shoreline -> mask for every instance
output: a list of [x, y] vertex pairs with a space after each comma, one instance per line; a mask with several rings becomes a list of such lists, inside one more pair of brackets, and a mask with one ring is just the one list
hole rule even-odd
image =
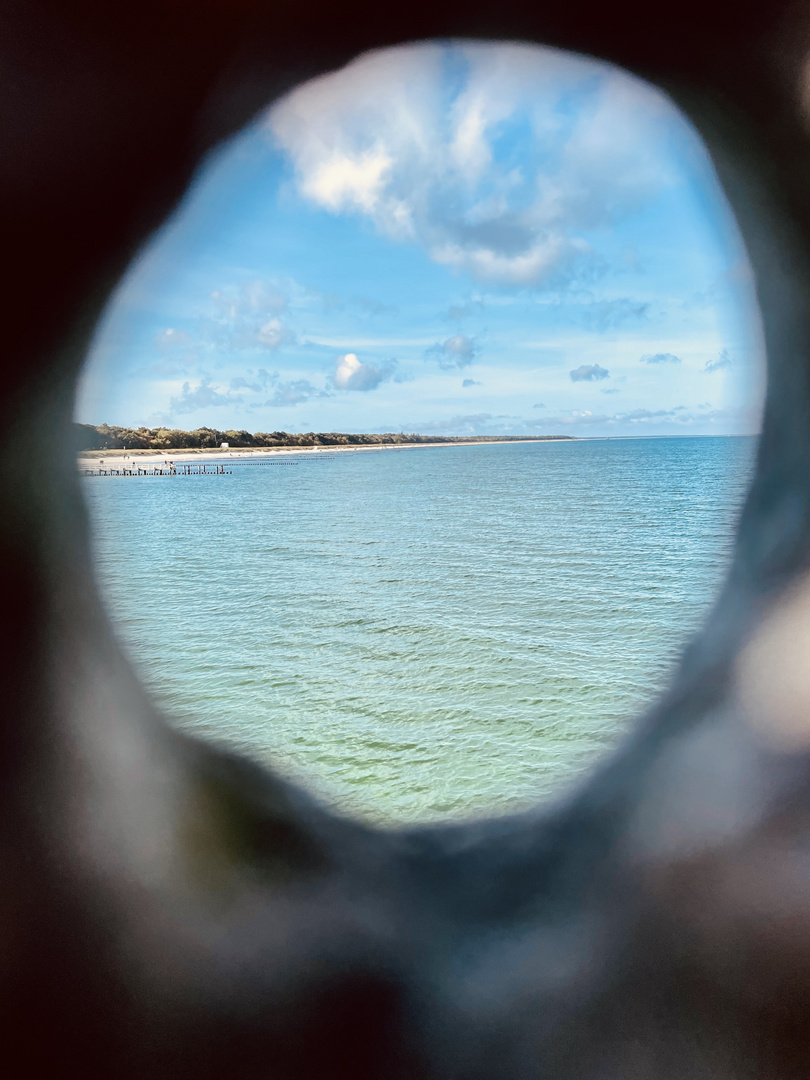
[[567, 444], [600, 441], [618, 441], [642, 439], [701, 438], [757, 438], [759, 435], [735, 434], [713, 435], [643, 435], [572, 437], [560, 438], [549, 437], [490, 439], [485, 441], [457, 439], [445, 442], [366, 444], [234, 448], [225, 450], [218, 447], [206, 448], [184, 448], [175, 450], [119, 449], [80, 451], [77, 455], [78, 468], [97, 469], [100, 461], [119, 462], [130, 461], [141, 467], [159, 466], [169, 461], [175, 463], [268, 460], [280, 456], [313, 456], [352, 452], [385, 452], [460, 446], [482, 446], [541, 443]]
[[313, 456], [352, 452], [385, 452], [456, 446], [482, 446], [555, 442], [564, 443], [580, 441], [574, 438], [539, 438], [513, 439], [504, 440], [439, 442], [353, 445], [323, 445], [300, 447], [249, 447], [228, 449], [214, 448], [184, 448], [176, 450], [127, 450], [121, 449], [82, 451], [76, 456], [79, 468], [97, 468], [100, 461], [114, 460], [120, 462], [131, 460], [144, 468], [169, 462], [180, 463], [214, 461], [218, 462], [255, 459], [269, 459], [282, 455]]

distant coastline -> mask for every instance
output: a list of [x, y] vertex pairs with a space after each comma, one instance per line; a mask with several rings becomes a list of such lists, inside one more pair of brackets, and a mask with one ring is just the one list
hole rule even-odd
[[123, 454], [128, 456], [172, 452], [196, 453], [216, 451], [222, 453], [238, 450], [264, 451], [268, 450], [341, 449], [393, 446], [550, 441], [571, 441], [576, 437], [567, 435], [511, 436], [506, 435], [456, 436], [425, 435], [414, 433], [350, 433], [328, 432], [289, 433], [284, 431], [250, 433], [245, 430], [221, 430], [204, 427], [190, 431], [162, 428], [152, 429], [143, 427], [136, 429], [106, 425], [74, 424], [75, 448], [82, 456]]
[[547, 437], [517, 438], [457, 439], [425, 442], [322, 445], [238, 448], [191, 448], [176, 450], [128, 450], [122, 449], [81, 451], [78, 456], [78, 465], [83, 468], [97, 468], [100, 461], [110, 462], [114, 460], [123, 463], [127, 458], [140, 467], [161, 466], [170, 460], [175, 464], [194, 461], [201, 463], [213, 461], [247, 459], [258, 460], [281, 456], [305, 455], [309, 456], [330, 453], [392, 452], [456, 446], [512, 444], [557, 441], [579, 441], [572, 438]]
[[294, 433], [280, 432], [252, 434], [246, 431], [221, 431], [205, 428], [189, 432], [169, 429], [129, 429], [105, 425], [95, 426], [74, 424], [79, 460], [88, 465], [97, 463], [101, 459], [136, 459], [142, 466], [167, 460], [182, 461], [222, 458], [242, 458], [265, 457], [278, 454], [360, 451], [463, 445], [559, 441], [576, 441], [575, 437], [566, 435], [512, 436], [442, 436], [396, 433], [373, 434], [337, 433]]

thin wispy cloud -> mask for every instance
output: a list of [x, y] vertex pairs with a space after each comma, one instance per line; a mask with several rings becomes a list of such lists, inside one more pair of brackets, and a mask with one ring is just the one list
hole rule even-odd
[[316, 388], [307, 379], [301, 379], [285, 382], [279, 382], [276, 386], [272, 397], [264, 402], [264, 406], [274, 408], [289, 407], [310, 401], [315, 398], [321, 398], [329, 396], [327, 392]]
[[337, 336], [311, 335], [301, 344], [333, 349], [345, 349], [349, 350], [353, 348], [374, 349], [422, 348], [431, 343], [432, 338], [420, 337], [385, 337], [365, 338], [361, 336]]
[[184, 331], [169, 327], [159, 333], [155, 336], [155, 341], [159, 348], [164, 349], [171, 349], [190, 344], [192, 339], [189, 334]]
[[218, 390], [212, 385], [210, 378], [203, 378], [195, 388], [189, 382], [185, 382], [182, 387], [181, 394], [170, 399], [169, 414], [187, 414], [210, 408], [220, 408], [226, 406], [231, 406], [243, 400], [240, 396]]
[[572, 317], [587, 329], [601, 333], [645, 321], [649, 318], [651, 304], [645, 301], [636, 301], [625, 297], [609, 300], [593, 301], [585, 305], [578, 305], [572, 308]]
[[681, 358], [674, 354], [666, 352], [662, 353], [660, 352], [653, 354], [647, 354], [640, 357], [640, 362], [650, 365], [669, 364], [681, 364]]
[[473, 316], [481, 315], [485, 307], [484, 303], [481, 299], [476, 299], [450, 305], [443, 318], [451, 322], [461, 322]]
[[723, 348], [715, 359], [706, 362], [704, 369], [705, 372], [709, 373], [731, 367], [733, 362], [732, 358], [726, 348]]
[[353, 298], [353, 303], [365, 313], [372, 316], [398, 315], [399, 311], [398, 307], [394, 305], [384, 303], [375, 299], [361, 296]]
[[209, 297], [210, 309], [197, 326], [197, 338], [201, 344], [209, 343], [221, 350], [231, 351], [252, 349], [274, 351], [296, 342], [296, 335], [281, 316], [289, 310], [289, 298], [279, 283], [255, 280], [234, 287], [214, 290]]
[[419, 430], [428, 433], [470, 435], [491, 433], [493, 426], [492, 421], [499, 419], [486, 411], [474, 414], [458, 414], [437, 420], [421, 422], [418, 426]]
[[560, 432], [578, 428], [592, 432], [594, 428], [607, 433], [631, 433], [635, 430], [678, 432], [685, 433], [699, 425], [701, 429], [710, 431], [731, 424], [741, 432], [750, 428], [755, 412], [750, 406], [733, 408], [709, 409], [699, 407], [690, 409], [683, 405], [670, 408], [654, 409], [640, 408], [613, 413], [599, 413], [588, 410], [576, 410], [535, 421], [527, 421], [525, 427]]
[[257, 279], [242, 284], [236, 288], [222, 288], [214, 290], [210, 295], [215, 307], [224, 315], [231, 320], [247, 318], [254, 322], [260, 322], [268, 316], [279, 315], [287, 311], [289, 304], [289, 298], [285, 287], [278, 283]]
[[277, 371], [271, 374], [264, 369], [259, 369], [258, 371], [247, 376], [238, 376], [231, 379], [230, 386], [230, 390], [238, 390], [243, 389], [248, 390], [254, 393], [260, 393], [267, 389], [268, 385], [277, 381], [279, 377]]

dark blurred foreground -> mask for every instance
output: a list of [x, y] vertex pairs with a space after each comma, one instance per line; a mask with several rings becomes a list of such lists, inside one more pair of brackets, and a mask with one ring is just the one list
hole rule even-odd
[[[804, 3], [551, 0], [541, 3], [438, 0], [391, 6], [365, 0], [277, 5], [263, 0], [0, 0], [0, 209], [6, 274], [0, 409], [0, 673], [4, 704], [0, 743], [0, 978], [3, 1063], [9, 1073], [51, 1078], [69, 1070], [88, 1078], [540, 1080], [796, 1080], [810, 1075], [810, 358], [810, 13]], [[171, 731], [145, 694], [118, 647], [97, 593], [78, 476], [58, 447], [70, 446], [74, 387], [97, 320], [116, 281], [183, 192], [203, 154], [284, 91], [373, 47], [451, 36], [533, 41], [586, 52], [624, 66], [669, 92], [704, 136], [743, 233], [756, 276], [769, 364], [769, 389], [758, 463], [724, 592], [670, 687], [617, 755], [568, 802], [510, 818], [389, 833], [341, 818], [274, 774]]]

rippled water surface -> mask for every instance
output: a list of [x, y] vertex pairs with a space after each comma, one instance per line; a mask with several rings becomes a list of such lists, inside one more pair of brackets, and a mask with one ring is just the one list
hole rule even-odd
[[433, 819], [515, 808], [565, 785], [610, 747], [666, 681], [680, 649], [714, 597], [727, 567], [732, 531], [753, 461], [755, 439], [703, 438], [457, 446], [312, 455], [260, 463], [234, 463], [232, 476], [86, 479], [85, 483], [95, 529], [99, 577], [120, 634], [152, 694], [182, 727], [226, 742], [299, 778], [340, 808], [381, 821]]

